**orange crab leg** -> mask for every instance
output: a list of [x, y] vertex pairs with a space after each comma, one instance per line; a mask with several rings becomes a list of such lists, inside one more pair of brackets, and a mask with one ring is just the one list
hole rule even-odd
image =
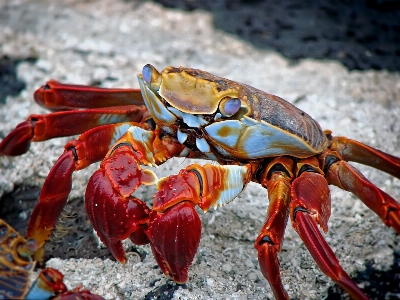
[[333, 280], [355, 299], [368, 299], [358, 286], [352, 280], [340, 265], [340, 264], [334, 253], [321, 234], [317, 226], [318, 223], [325, 233], [328, 230], [327, 223], [330, 216], [330, 192], [325, 178], [320, 173], [304, 172], [293, 181], [291, 194], [292, 200], [290, 207], [290, 215], [293, 227], [299, 235], [323, 273], [328, 276]]
[[35, 101], [40, 105], [50, 110], [65, 110], [75, 108], [97, 108], [130, 105], [144, 105], [140, 89], [122, 89], [102, 88], [82, 85], [64, 84], [58, 82], [54, 80], [50, 80], [43, 86], [38, 89], [34, 94]]
[[400, 204], [392, 198], [392, 197], [375, 186], [356, 169], [349, 164], [343, 161], [337, 161], [331, 165], [326, 175], [328, 182], [337, 186], [354, 194], [368, 206], [372, 210], [377, 214], [388, 227], [393, 227], [400, 234]]
[[0, 142], [0, 155], [6, 155], [13, 156], [20, 155], [28, 151], [31, 141], [42, 141], [57, 137], [69, 136], [82, 133], [95, 127], [107, 124], [112, 124], [124, 122], [141, 122], [147, 114], [147, 109], [143, 106], [136, 106], [132, 105], [110, 109], [100, 109], [86, 110], [64, 111], [41, 115], [30, 115], [26, 121], [21, 123], [8, 135]]
[[[48, 240], [51, 234], [63, 208], [65, 205], [72, 186], [72, 172], [86, 167], [92, 163], [102, 160], [113, 143], [121, 136], [121, 132], [125, 132], [129, 127], [138, 123], [132, 123], [113, 124], [105, 125], [91, 129], [83, 134], [76, 140], [71, 141], [66, 144], [64, 152], [57, 161], [51, 170], [43, 186], [38, 203], [34, 209], [28, 227], [28, 237], [33, 238], [37, 241], [39, 248], [43, 247], [44, 242]], [[41, 259], [43, 254], [41, 249], [37, 253], [37, 259]]]
[[332, 137], [332, 143], [330, 149], [331, 151], [335, 151], [346, 161], [352, 161], [367, 165], [383, 171], [390, 174], [395, 177], [400, 179], [400, 158], [386, 153], [363, 144], [357, 141], [349, 139], [345, 137]]
[[269, 201], [268, 210], [266, 220], [255, 243], [255, 247], [258, 251], [258, 259], [262, 273], [269, 283], [274, 294], [277, 299], [290, 299], [283, 286], [280, 275], [279, 263], [277, 253], [280, 251], [289, 214], [290, 194], [290, 182], [293, 176], [291, 171], [293, 168], [293, 161], [286, 157], [280, 157], [273, 160], [268, 166], [261, 182], [262, 186], [267, 188]]

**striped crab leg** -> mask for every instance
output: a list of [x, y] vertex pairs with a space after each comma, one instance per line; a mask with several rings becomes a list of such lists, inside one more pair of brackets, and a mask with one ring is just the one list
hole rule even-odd
[[142, 99], [140, 89], [109, 89], [80, 85], [62, 84], [52, 80], [35, 92], [34, 98], [37, 103], [45, 108], [57, 112], [41, 115], [30, 115], [27, 120], [21, 123], [9, 134], [0, 142], [0, 155], [16, 156], [28, 152], [31, 141], [37, 142], [53, 138], [80, 134], [94, 127], [109, 124], [113, 124], [123, 122], [141, 122], [148, 114], [147, 110]]
[[324, 177], [322, 171], [319, 167], [318, 161], [315, 157], [298, 161], [296, 178], [292, 183], [291, 193], [290, 216], [293, 228], [299, 235], [322, 272], [333, 280], [347, 292], [352, 298], [362, 300], [367, 300], [367, 297], [341, 266], [336, 256], [322, 235], [318, 228], [318, 224], [325, 233], [328, 231], [328, 222], [331, 211], [331, 205], [330, 192], [327, 181]]
[[396, 157], [353, 140], [342, 137], [333, 137], [330, 148], [321, 155], [320, 158], [326, 166], [326, 177], [329, 183], [337, 186], [354, 194], [381, 218], [385, 225], [392, 227], [400, 234], [400, 204], [389, 195], [381, 190], [373, 184], [356, 169], [345, 161], [353, 161], [368, 165], [388, 173], [400, 179], [400, 158]]
[[380, 170], [392, 175], [393, 176], [400, 179], [400, 157], [396, 157], [387, 153], [366, 145], [354, 140], [343, 137], [331, 137], [328, 131], [328, 138], [331, 138], [331, 144], [329, 148], [332, 152], [336, 153], [339, 157], [345, 161], [352, 161], [356, 162], [373, 167]]
[[55, 111], [84, 108], [99, 108], [132, 105], [144, 105], [140, 89], [103, 88], [90, 86], [69, 84], [63, 84], [51, 79], [46, 84], [35, 91], [34, 96], [35, 101], [40, 105], [50, 110]]
[[251, 165], [231, 165], [219, 166], [208, 164], [201, 166], [197, 164], [193, 164], [182, 170], [178, 174], [160, 179], [157, 185], [159, 190], [156, 194], [149, 222], [149, 228], [147, 232], [154, 256], [165, 275], [180, 283], [186, 282], [188, 278], [188, 268], [192, 262], [200, 241], [201, 229], [201, 222], [193, 206], [198, 205], [203, 211], [207, 211], [211, 206], [215, 208], [227, 204], [241, 193], [251, 178]]
[[280, 275], [279, 261], [277, 255], [280, 252], [283, 241], [284, 234], [289, 214], [290, 196], [291, 182], [293, 178], [293, 162], [290, 158], [284, 157], [280, 157], [273, 160], [268, 166], [261, 177], [261, 183], [263, 187], [267, 188], [268, 194], [269, 202], [266, 220], [254, 245], [258, 252], [258, 259], [261, 271], [264, 276], [267, 280], [274, 294], [276, 299], [289, 299], [288, 292], [284, 289]]
[[141, 122], [145, 117], [147, 113], [145, 106], [132, 106], [119, 107], [113, 109], [105, 108], [101, 109], [79, 110], [64, 111], [41, 115], [30, 115], [27, 120], [21, 123], [9, 134], [0, 142], [0, 155], [15, 156], [23, 154], [29, 150], [31, 142], [37, 142], [59, 137], [69, 136], [79, 134], [98, 126], [109, 124], [114, 124], [124, 122]]

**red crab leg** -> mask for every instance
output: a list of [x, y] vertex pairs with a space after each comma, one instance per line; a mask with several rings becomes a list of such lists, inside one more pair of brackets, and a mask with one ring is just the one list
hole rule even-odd
[[[57, 161], [51, 170], [43, 186], [38, 203], [34, 209], [29, 223], [27, 233], [28, 237], [33, 238], [37, 241], [39, 248], [42, 248], [44, 242], [48, 240], [51, 234], [63, 208], [65, 205], [72, 186], [72, 172], [86, 167], [92, 163], [102, 160], [113, 143], [121, 136], [121, 132], [125, 132], [129, 127], [137, 123], [133, 123], [110, 124], [94, 128], [84, 133], [76, 140], [71, 141], [66, 144], [64, 152]], [[36, 258], [40, 260], [43, 255], [43, 249], [37, 252]]]
[[266, 187], [268, 192], [269, 204], [266, 220], [255, 243], [255, 247], [258, 251], [258, 259], [262, 273], [269, 283], [276, 299], [289, 299], [289, 296], [283, 286], [280, 275], [279, 263], [277, 255], [281, 248], [285, 229], [289, 213], [290, 195], [290, 182], [293, 176], [291, 171], [293, 167], [293, 161], [285, 156], [274, 160], [268, 167], [265, 173], [267, 174], [262, 182], [262, 186]]
[[28, 151], [31, 141], [37, 142], [57, 137], [69, 136], [82, 133], [92, 128], [103, 125], [125, 122], [141, 122], [147, 114], [147, 109], [143, 106], [132, 106], [119, 107], [114, 109], [102, 109], [82, 110], [66, 111], [40, 115], [30, 115], [26, 121], [21, 123], [8, 135], [4, 138], [0, 144], [0, 155], [6, 155], [13, 156], [20, 155]]
[[330, 148], [331, 151], [335, 151], [346, 161], [352, 161], [371, 166], [378, 169], [390, 174], [400, 179], [400, 158], [391, 155], [363, 144], [357, 141], [349, 139], [345, 137], [332, 137], [332, 144]]
[[368, 299], [356, 284], [352, 280], [340, 265], [340, 264], [334, 253], [321, 234], [317, 226], [318, 223], [325, 233], [328, 231], [327, 224], [330, 214], [330, 193], [326, 180], [321, 174], [308, 172], [304, 172], [297, 178], [293, 181], [291, 194], [292, 200], [290, 207], [290, 215], [293, 227], [299, 235], [323, 273], [328, 276], [344, 289], [353, 299]]
[[378, 215], [387, 226], [392, 227], [400, 234], [400, 204], [389, 195], [375, 186], [356, 169], [349, 164], [343, 161], [337, 161], [331, 165], [327, 173], [326, 177], [329, 183], [337, 186], [354, 194], [368, 206], [372, 210]]
[[64, 84], [58, 82], [54, 80], [49, 80], [46, 85], [39, 88], [34, 94], [34, 99], [38, 104], [51, 110], [62, 110], [74, 108], [97, 108], [130, 105], [144, 105], [140, 89], [120, 89], [102, 88], [82, 85]]
[[203, 166], [195, 164], [181, 170], [178, 174], [161, 179], [158, 184], [159, 192], [156, 193], [152, 211], [150, 215], [149, 228], [147, 232], [154, 255], [162, 271], [176, 282], [183, 283], [188, 280], [188, 268], [192, 262], [199, 244], [201, 231], [201, 222], [193, 206], [197, 204], [206, 212], [211, 205], [216, 207], [227, 203], [234, 199], [244, 188], [250, 180], [250, 166], [216, 166], [207, 164]]

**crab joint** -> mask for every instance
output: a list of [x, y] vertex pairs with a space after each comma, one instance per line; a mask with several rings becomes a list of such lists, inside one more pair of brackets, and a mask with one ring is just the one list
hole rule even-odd
[[193, 164], [182, 170], [176, 175], [162, 178], [158, 181], [157, 186], [159, 190], [155, 196], [153, 210], [160, 212], [164, 211], [168, 208], [182, 201], [190, 201], [206, 211], [212, 206], [215, 208], [226, 204], [230, 202], [240, 194], [250, 180], [250, 165], [238, 166], [234, 165], [218, 166], [208, 164], [201, 166], [197, 164]]

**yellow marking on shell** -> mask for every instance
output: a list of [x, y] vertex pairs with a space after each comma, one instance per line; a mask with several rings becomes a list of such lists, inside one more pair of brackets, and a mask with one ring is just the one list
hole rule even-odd
[[221, 137], [238, 136], [239, 136], [241, 132], [242, 131], [237, 128], [232, 127], [228, 126], [221, 126], [221, 127], [217, 132], [217, 134]]
[[201, 78], [190, 75], [186, 71], [176, 72], [170, 72], [166, 69], [162, 74], [162, 82], [160, 88], [159, 93], [168, 103], [181, 111], [193, 114], [212, 114], [217, 110], [220, 100], [225, 97], [238, 97], [239, 92], [235, 89], [218, 90], [218, 84], [214, 82]]

